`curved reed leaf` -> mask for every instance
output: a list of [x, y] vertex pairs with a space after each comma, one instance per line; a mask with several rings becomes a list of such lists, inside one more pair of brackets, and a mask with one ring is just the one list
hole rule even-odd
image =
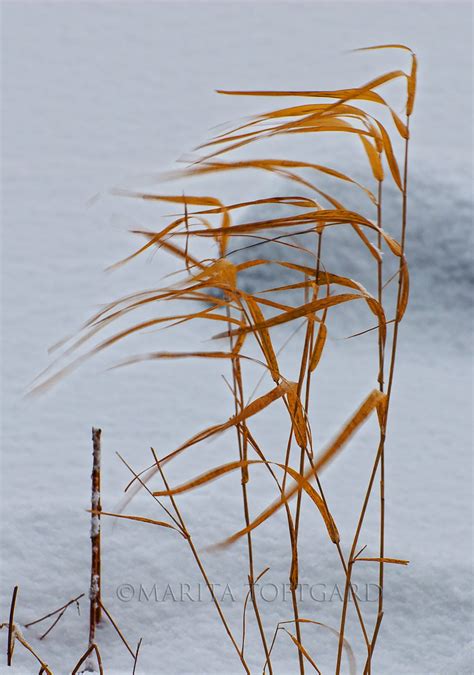
[[[330, 462], [371, 413], [375, 409], [385, 400], [385, 395], [377, 390], [373, 390], [345, 425], [333, 441], [320, 456], [313, 465], [303, 476], [306, 481], [310, 481], [317, 474]], [[241, 530], [216, 546], [220, 547], [225, 547], [233, 543], [263, 523], [269, 518], [295, 495], [301, 489], [298, 483], [296, 486], [289, 489], [277, 500], [260, 514], [248, 527]]]
[[312, 373], [316, 368], [322, 355], [327, 335], [327, 329], [325, 323], [321, 323], [319, 327], [318, 332], [312, 353], [310, 359], [309, 369]]
[[308, 495], [314, 503], [320, 512], [326, 525], [330, 538], [333, 543], [339, 543], [339, 533], [332, 517], [328, 510], [324, 501], [311, 484], [308, 479], [303, 476], [293, 468], [277, 462], [259, 459], [260, 460], [242, 460], [227, 463], [212, 469], [183, 484], [172, 489], [154, 491], [153, 495], [158, 497], [167, 496], [172, 496], [190, 491], [199, 487], [207, 484], [221, 477], [244, 467], [255, 465], [277, 466], [285, 472], [289, 473], [296, 483], [298, 489], [303, 489]]

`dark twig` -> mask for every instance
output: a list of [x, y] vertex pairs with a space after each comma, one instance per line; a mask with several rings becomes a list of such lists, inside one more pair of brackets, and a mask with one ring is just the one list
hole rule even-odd
[[135, 675], [139, 652], [142, 642], [143, 638], [140, 638], [139, 642], [138, 643], [134, 658], [134, 663], [133, 668], [132, 675]]
[[45, 615], [40, 618], [24, 625], [26, 629], [45, 620], [59, 613], [60, 615], [51, 626], [46, 633], [41, 636], [40, 639], [43, 639], [56, 624], [61, 617], [69, 606], [74, 603], [78, 604], [79, 599], [83, 598], [85, 593], [83, 593], [72, 599], [64, 605], [57, 609]]
[[8, 642], [7, 663], [8, 667], [12, 665], [12, 660], [14, 648], [14, 615], [18, 590], [18, 586], [15, 586], [13, 591], [10, 609], [8, 629]]

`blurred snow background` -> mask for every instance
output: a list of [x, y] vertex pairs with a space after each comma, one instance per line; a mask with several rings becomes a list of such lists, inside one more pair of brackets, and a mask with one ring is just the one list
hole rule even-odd
[[[26, 623], [88, 588], [89, 563], [88, 514], [91, 425], [103, 427], [103, 506], [112, 509], [129, 475], [114, 453], [119, 450], [136, 468], [148, 464], [150, 444], [163, 455], [200, 428], [227, 418], [232, 410], [219, 367], [201, 363], [140, 365], [123, 371], [104, 372], [116, 357], [149, 348], [183, 349], [207, 343], [193, 330], [153, 333], [85, 366], [41, 399], [24, 400], [24, 390], [48, 361], [47, 348], [79, 326], [100, 304], [132, 290], [153, 287], [176, 266], [168, 257], [143, 258], [111, 275], [102, 269], [129, 253], [136, 243], [127, 232], [131, 226], [154, 226], [168, 209], [150, 209], [106, 194], [110, 187], [143, 185], [208, 136], [215, 125], [273, 107], [273, 101], [219, 97], [215, 88], [316, 89], [342, 87], [367, 81], [381, 71], [407, 65], [401, 53], [353, 54], [348, 49], [386, 42], [407, 42], [420, 56], [420, 84], [412, 130], [409, 261], [412, 266], [412, 304], [402, 330], [387, 459], [387, 548], [392, 556], [411, 559], [408, 569], [387, 569], [386, 612], [374, 660], [376, 674], [471, 673], [472, 597], [472, 459], [472, 380], [470, 348], [472, 337], [472, 11], [469, 3], [78, 3], [10, 3], [2, 4], [2, 562], [1, 621], [6, 617], [13, 584], [21, 586], [16, 619]], [[104, 600], [133, 644], [143, 635], [139, 673], [240, 673], [239, 664], [211, 605], [197, 602], [120, 601], [116, 590], [122, 583], [164, 590], [167, 583], [197, 583], [199, 579], [185, 544], [170, 532], [104, 521]], [[318, 444], [327, 441], [373, 385], [372, 337], [346, 342], [340, 339], [351, 331], [340, 323], [320, 369], [314, 430]], [[368, 424], [324, 476], [324, 484], [346, 546], [352, 536], [374, 451], [375, 425]], [[213, 543], [241, 526], [239, 481], [230, 477], [179, 500], [198, 547]], [[26, 632], [56, 673], [67, 673], [87, 645], [87, 603], [80, 618], [71, 609], [46, 641], [34, 641], [41, 631]], [[302, 541], [302, 581], [331, 589], [343, 580], [333, 551], [309, 508], [307, 533]], [[294, 192], [280, 181], [241, 174], [228, 181], [195, 181], [192, 190], [228, 198]], [[171, 483], [234, 457], [234, 437], [230, 435], [195, 450], [168, 470]], [[276, 523], [258, 532], [257, 570], [269, 566], [268, 583], [284, 584], [289, 563], [287, 538], [275, 539]], [[361, 177], [362, 167], [350, 147], [315, 138], [294, 151]], [[242, 546], [218, 555], [203, 554], [211, 579], [239, 590], [246, 581]], [[98, 637], [107, 673], [130, 672], [129, 658], [110, 626], [103, 626]], [[335, 639], [313, 627], [305, 632], [305, 642], [326, 674], [334, 671]], [[256, 426], [257, 436], [278, 458], [286, 431], [275, 410]], [[337, 627], [340, 605], [336, 599], [317, 602], [305, 599], [303, 614]], [[275, 653], [276, 673], [294, 673], [295, 648], [281, 635]], [[263, 604], [265, 626], [270, 635], [278, 620], [289, 618], [291, 605], [281, 599]], [[250, 610], [248, 657], [254, 673], [263, 667]], [[272, 485], [261, 477], [260, 490], [251, 496], [254, 514], [273, 497]], [[375, 548], [376, 507], [369, 514], [361, 543]], [[236, 633], [240, 636], [240, 603], [223, 602]], [[17, 648], [15, 673], [32, 673], [31, 659]], [[141, 498], [131, 511], [158, 517], [153, 503]], [[348, 638], [362, 655], [356, 619], [351, 615]], [[290, 349], [284, 359], [285, 375], [295, 373], [296, 357]], [[353, 275], [364, 274], [348, 255], [343, 263]], [[359, 583], [376, 583], [376, 573], [363, 570]], [[253, 156], [276, 156], [276, 148], [260, 147]], [[158, 188], [163, 192], [181, 192], [186, 182]], [[396, 206], [394, 193], [387, 201], [387, 213]], [[364, 611], [373, 616], [375, 603], [364, 603]]]

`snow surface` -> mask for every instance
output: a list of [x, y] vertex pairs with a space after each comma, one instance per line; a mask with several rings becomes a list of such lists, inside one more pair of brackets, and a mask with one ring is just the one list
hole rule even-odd
[[[114, 454], [117, 450], [136, 468], [148, 464], [150, 444], [162, 455], [204, 426], [227, 419], [232, 409], [221, 375], [225, 368], [197, 362], [151, 364], [107, 373], [104, 369], [124, 355], [151, 349], [207, 348], [208, 333], [185, 329], [147, 334], [84, 366], [41, 399], [23, 399], [25, 388], [49, 361], [46, 349], [72, 331], [102, 303], [132, 290], [155, 286], [175, 267], [172, 259], [156, 256], [107, 275], [102, 269], [129, 253], [135, 243], [128, 233], [129, 227], [155, 224], [157, 211], [105, 194], [111, 186], [140, 186], [208, 136], [212, 126], [272, 106], [265, 102], [218, 97], [214, 88], [328, 88], [366, 81], [380, 70], [399, 67], [400, 55], [351, 54], [343, 50], [376, 43], [406, 41], [420, 56], [420, 87], [413, 127], [412, 166], [414, 196], [410, 208], [409, 259], [415, 267], [411, 309], [403, 326], [387, 453], [387, 552], [410, 561], [408, 568], [387, 567], [385, 615], [374, 659], [375, 674], [448, 675], [472, 672], [472, 403], [471, 316], [472, 135], [468, 125], [472, 115], [471, 5], [451, 3], [43, 3], [3, 3], [2, 110], [2, 576], [0, 621], [6, 620], [13, 585], [20, 587], [15, 620], [24, 625], [89, 588], [90, 427], [103, 428], [103, 509], [113, 509], [130, 474]], [[201, 602], [177, 598], [186, 583], [193, 598], [201, 581], [186, 544], [174, 531], [103, 519], [103, 600], [133, 646], [143, 637], [138, 672], [172, 675], [242, 672], [205, 591]], [[336, 324], [319, 371], [314, 397], [319, 409], [312, 422], [317, 445], [325, 444], [375, 383], [372, 336], [343, 342], [353, 325]], [[362, 429], [322, 478], [345, 548], [349, 545], [374, 452], [376, 432], [374, 421]], [[304, 597], [300, 614], [337, 627], [341, 604], [334, 590], [343, 580], [332, 546], [308, 505], [303, 514], [308, 528], [301, 542], [301, 581], [325, 591], [324, 601]], [[233, 475], [178, 500], [199, 551], [241, 527], [240, 483]], [[273, 525], [265, 524], [257, 535], [256, 570], [271, 566], [262, 582], [278, 585], [278, 599], [261, 603], [267, 633], [292, 613], [280, 590], [287, 579], [289, 555], [282, 514]], [[25, 636], [57, 673], [67, 673], [85, 649], [88, 631], [88, 606], [83, 600], [80, 617], [72, 607], [47, 639], [39, 641], [42, 625], [23, 630]], [[236, 457], [231, 433], [195, 449], [168, 469], [171, 484]], [[210, 578], [240, 599], [245, 591], [244, 546], [240, 545], [220, 554], [202, 552]], [[98, 638], [106, 673], [131, 673], [131, 660], [110, 625], [102, 626]], [[333, 672], [336, 639], [314, 625], [304, 630], [305, 642], [325, 673]], [[256, 436], [277, 459], [287, 430], [275, 407], [255, 425]], [[271, 180], [252, 181], [243, 177], [234, 180], [222, 195], [228, 199], [244, 190], [284, 194], [284, 186]], [[252, 513], [257, 513], [275, 496], [270, 481], [256, 469], [252, 474]], [[281, 634], [275, 649], [276, 673], [295, 673], [295, 647]], [[263, 663], [250, 610], [248, 656], [252, 672], [260, 672]], [[369, 511], [361, 542], [376, 552], [376, 505]], [[222, 603], [237, 636], [241, 634], [241, 603], [226, 597]], [[345, 149], [316, 141], [304, 150], [315, 162], [321, 148], [333, 152], [334, 165], [343, 161]], [[32, 659], [17, 645], [13, 673], [36, 673]], [[148, 497], [140, 496], [129, 511], [158, 518], [162, 515]], [[355, 615], [351, 612], [347, 636], [359, 656], [363, 652]], [[294, 347], [283, 358], [283, 371], [291, 378], [297, 370]], [[363, 568], [356, 577], [362, 588], [376, 581], [376, 572]], [[376, 603], [363, 602], [364, 612], [373, 617]], [[156, 583], [157, 599], [140, 594], [140, 584], [147, 594]]]

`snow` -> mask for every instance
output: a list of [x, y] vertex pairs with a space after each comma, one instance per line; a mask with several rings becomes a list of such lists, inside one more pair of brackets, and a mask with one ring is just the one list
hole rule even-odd
[[[393, 557], [410, 559], [408, 568], [387, 568], [385, 614], [374, 660], [374, 673], [418, 675], [472, 673], [472, 361], [470, 350], [472, 335], [472, 136], [468, 126], [472, 113], [471, 7], [465, 3], [33, 3], [3, 3], [2, 126], [2, 573], [0, 622], [7, 620], [12, 587], [20, 585], [15, 620], [23, 626], [90, 588], [90, 427], [102, 427], [102, 507], [112, 511], [131, 475], [115, 454], [117, 450], [135, 469], [151, 463], [150, 444], [162, 456], [203, 427], [228, 419], [232, 405], [221, 376], [225, 366], [200, 362], [141, 364], [107, 373], [106, 368], [124, 356], [153, 349], [207, 348], [208, 332], [187, 328], [149, 333], [81, 367], [42, 398], [24, 399], [25, 388], [50, 361], [46, 349], [72, 332], [101, 304], [133, 290], [152, 287], [175, 268], [171, 257], [141, 258], [111, 275], [102, 269], [128, 254], [136, 243], [127, 232], [131, 227], [154, 224], [162, 211], [106, 194], [110, 187], [144, 185], [210, 134], [211, 127], [272, 106], [265, 102], [216, 96], [214, 88], [328, 88], [366, 81], [381, 69], [399, 67], [400, 56], [386, 52], [376, 66], [373, 54], [350, 54], [347, 49], [382, 42], [407, 42], [420, 57], [420, 79], [411, 152], [413, 189], [408, 250], [413, 269], [411, 306], [402, 330], [387, 449], [387, 549]], [[137, 672], [169, 675], [235, 673], [243, 671], [217, 617], [186, 541], [172, 530], [104, 518], [101, 522], [104, 602], [133, 647], [143, 637]], [[233, 475], [179, 499], [180, 509], [213, 582], [231, 590], [221, 602], [238, 639], [241, 634], [241, 608], [247, 582], [243, 544], [218, 553], [203, 550], [241, 527], [241, 487]], [[374, 385], [373, 337], [342, 341], [355, 325], [349, 312], [347, 323], [335, 322], [314, 395], [319, 411], [312, 421], [317, 448], [328, 441]], [[373, 459], [377, 426], [371, 419], [323, 475], [323, 485], [347, 551]], [[324, 602], [303, 593], [301, 614], [337, 628], [343, 575], [324, 528], [307, 505], [300, 556], [302, 581], [325, 591]], [[289, 556], [282, 513], [257, 536], [256, 571], [271, 566], [260, 584], [279, 590], [276, 600], [261, 603], [267, 633], [292, 613], [282, 585], [287, 583]], [[88, 605], [82, 600], [80, 616], [72, 605], [46, 640], [38, 641], [47, 624], [22, 629], [26, 639], [57, 673], [68, 673], [87, 647]], [[166, 471], [171, 485], [235, 457], [234, 436], [229, 432], [215, 441], [192, 449]], [[132, 661], [110, 624], [102, 624], [97, 635], [106, 673], [131, 673]], [[325, 673], [333, 672], [336, 638], [324, 628], [305, 627], [305, 642]], [[275, 406], [255, 424], [255, 436], [278, 458], [287, 429]], [[218, 186], [224, 197], [284, 190], [277, 181], [242, 177]], [[259, 467], [251, 471], [250, 502], [255, 515], [274, 498], [273, 486]], [[274, 654], [277, 673], [294, 673], [295, 649], [287, 635], [279, 635]], [[263, 666], [253, 614], [249, 607], [247, 651], [252, 674]], [[146, 494], [138, 497], [128, 512], [159, 519], [164, 515]], [[376, 550], [376, 505], [370, 509], [360, 543]], [[306, 156], [329, 150], [336, 167], [348, 149], [315, 140]], [[32, 658], [17, 644], [12, 673], [33, 673]], [[290, 348], [281, 362], [285, 373], [295, 380], [297, 350]], [[378, 580], [365, 566], [355, 575], [363, 594]], [[357, 655], [363, 652], [354, 611], [347, 633]], [[356, 276], [364, 274], [349, 255], [341, 262]], [[369, 595], [362, 608], [374, 620], [376, 609]], [[198, 601], [179, 595], [185, 586]], [[199, 193], [208, 182], [192, 184]], [[162, 191], [182, 190], [181, 183]]]
[[91, 519], [91, 525], [90, 534], [91, 538], [95, 537], [100, 531], [100, 520], [98, 516], [93, 516]]

